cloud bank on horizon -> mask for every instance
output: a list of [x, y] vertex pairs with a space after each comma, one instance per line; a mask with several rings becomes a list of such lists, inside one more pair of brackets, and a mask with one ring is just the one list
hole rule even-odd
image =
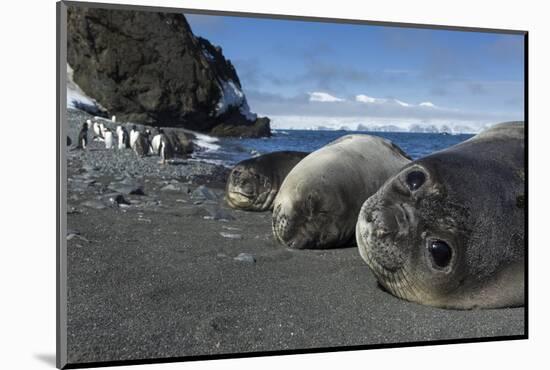
[[223, 47], [224, 55], [232, 61], [236, 68], [252, 111], [271, 117], [273, 128], [288, 129], [368, 129], [402, 131], [426, 131], [476, 132], [497, 122], [524, 119], [524, 41], [521, 35], [401, 28], [381, 26], [335, 24], [314, 22], [200, 15], [186, 15], [194, 32]]

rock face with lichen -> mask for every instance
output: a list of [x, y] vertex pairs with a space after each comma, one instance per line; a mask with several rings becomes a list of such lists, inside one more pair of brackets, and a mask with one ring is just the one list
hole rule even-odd
[[181, 127], [222, 136], [260, 137], [270, 135], [269, 118], [260, 118], [251, 112], [244, 94], [236, 71], [230, 61], [224, 58], [221, 48], [213, 45], [206, 39], [194, 36], [183, 14], [177, 14], [123, 10], [109, 10], [70, 6], [68, 10], [68, 63], [72, 69], [74, 82], [89, 96], [94, 99], [118, 119], [157, 126], [168, 126]]

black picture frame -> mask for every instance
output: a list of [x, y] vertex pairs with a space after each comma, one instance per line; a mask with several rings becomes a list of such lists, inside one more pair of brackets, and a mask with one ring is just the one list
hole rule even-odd
[[119, 10], [133, 10], [149, 12], [183, 13], [190, 14], [247, 17], [272, 19], [382, 26], [474, 32], [522, 35], [524, 39], [524, 107], [525, 135], [525, 228], [529, 229], [528, 215], [529, 211], [529, 162], [528, 158], [529, 148], [529, 107], [528, 86], [529, 78], [528, 64], [529, 32], [525, 30], [518, 30], [407, 23], [402, 23], [368, 20], [358, 20], [305, 16], [240, 12], [134, 5], [69, 1], [59, 1], [56, 7], [57, 28], [56, 93], [57, 148], [56, 159], [56, 195], [57, 199], [56, 222], [57, 237], [56, 262], [57, 309], [56, 314], [56, 367], [61, 368], [85, 368], [194, 361], [285, 355], [372, 349], [443, 345], [450, 344], [491, 342], [498, 341], [523, 340], [529, 338], [529, 297], [528, 234], [525, 235], [525, 283], [524, 334], [520, 335], [442, 340], [432, 340], [386, 344], [378, 344], [302, 349], [282, 350], [263, 352], [238, 353], [130, 360], [118, 360], [101, 362], [67, 363], [67, 309], [67, 264], [66, 219], [67, 215], [66, 184], [67, 177], [65, 147], [64, 139], [66, 135], [66, 79], [67, 41], [67, 6]]

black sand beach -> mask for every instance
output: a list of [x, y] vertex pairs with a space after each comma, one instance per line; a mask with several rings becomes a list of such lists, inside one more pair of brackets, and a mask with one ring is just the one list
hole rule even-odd
[[[266, 351], [449, 339], [490, 337], [524, 334], [524, 308], [465, 311], [443, 310], [399, 300], [379, 288], [374, 277], [355, 248], [318, 251], [294, 251], [280, 248], [271, 237], [271, 213], [250, 213], [229, 209], [223, 202], [223, 184], [228, 169], [211, 164], [182, 160], [172, 165], [160, 166], [157, 157], [138, 159], [131, 150], [105, 150], [100, 143], [93, 143], [87, 151], [68, 151], [68, 231], [67, 235], [68, 295], [68, 361], [72, 363]], [[68, 115], [72, 142], [77, 128], [87, 117], [84, 113], [70, 110]]]

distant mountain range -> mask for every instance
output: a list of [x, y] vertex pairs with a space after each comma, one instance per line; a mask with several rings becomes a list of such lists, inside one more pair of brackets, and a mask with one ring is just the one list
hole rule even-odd
[[271, 116], [272, 120], [272, 128], [278, 130], [322, 130], [333, 131], [337, 130], [350, 131], [391, 132], [443, 133], [452, 134], [475, 134], [491, 126], [491, 123], [479, 122], [475, 122], [471, 124], [460, 122], [455, 123], [443, 122], [411, 122], [403, 121], [399, 122], [367, 123], [361, 123], [360, 118], [340, 117], [322, 117], [288, 116]]

